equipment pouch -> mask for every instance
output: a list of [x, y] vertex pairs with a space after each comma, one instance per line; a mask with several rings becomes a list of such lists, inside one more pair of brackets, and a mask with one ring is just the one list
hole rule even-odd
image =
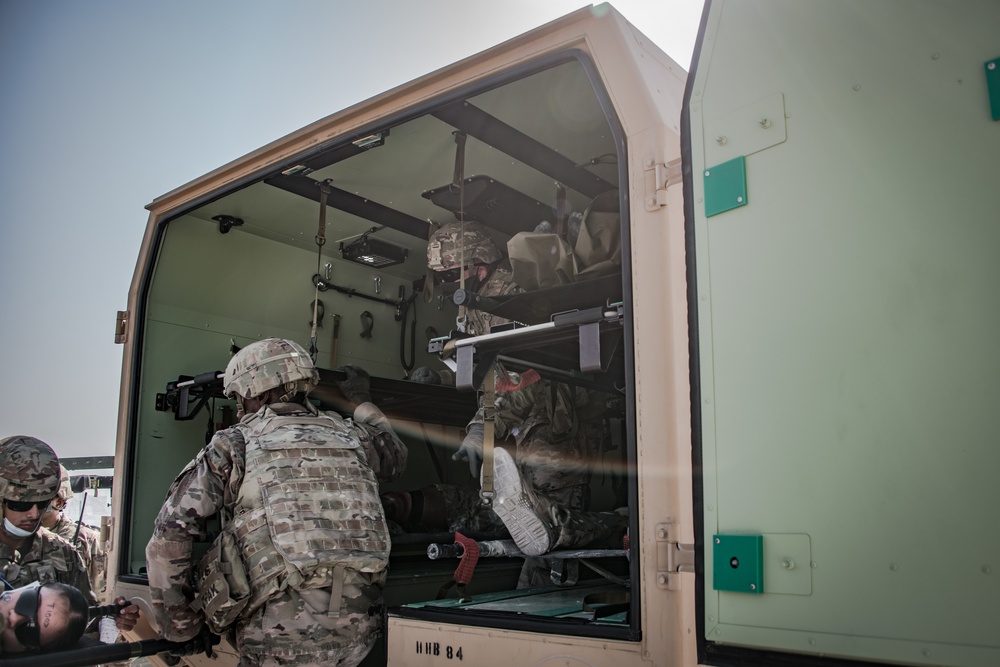
[[249, 601], [251, 592], [248, 578], [234, 538], [230, 531], [224, 529], [198, 564], [195, 570], [195, 597], [193, 606], [202, 612], [207, 626], [216, 634], [224, 634], [227, 628], [237, 620]]

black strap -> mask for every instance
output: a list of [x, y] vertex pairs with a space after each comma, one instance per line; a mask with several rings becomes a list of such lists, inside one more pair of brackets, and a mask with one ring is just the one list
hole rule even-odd
[[564, 186], [557, 182], [556, 184], [556, 200], [555, 204], [556, 222], [556, 232], [562, 239], [566, 240], [567, 236], [567, 231], [566, 222], [567, 218], [566, 211], [566, 190]]
[[372, 336], [372, 332], [374, 325], [374, 321], [372, 313], [366, 310], [361, 313], [360, 317], [362, 328], [360, 336], [369, 340]]
[[630, 591], [607, 591], [609, 592], [592, 593], [585, 596], [583, 602], [583, 611], [593, 613], [593, 620], [609, 616], [629, 610], [630, 606]]
[[467, 602], [472, 600], [467, 593], [466, 586], [463, 584], [457, 583], [455, 579], [451, 579], [440, 587], [437, 594], [436, 599], [440, 600], [446, 598], [451, 588], [455, 587], [459, 597], [459, 602]]
[[465, 147], [467, 136], [464, 132], [458, 131], [454, 132], [456, 147], [455, 163], [452, 182], [452, 187], [459, 190], [463, 189], [464, 185], [464, 175]]

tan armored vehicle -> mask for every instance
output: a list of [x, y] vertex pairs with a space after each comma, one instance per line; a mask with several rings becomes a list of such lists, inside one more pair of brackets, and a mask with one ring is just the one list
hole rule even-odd
[[[235, 348], [269, 335], [313, 346], [323, 382], [312, 398], [336, 410], [336, 368], [350, 362], [371, 372], [373, 394], [410, 448], [409, 468], [386, 492], [475, 482], [455, 454], [492, 361], [597, 395], [600, 445], [588, 460], [590, 509], [628, 513], [628, 539], [611, 549], [549, 554], [545, 586], [517, 587], [524, 557], [510, 550], [480, 559], [464, 588], [446, 588], [461, 562], [452, 531], [393, 534], [385, 641], [365, 661], [372, 665], [806, 665], [883, 664], [976, 666], [1000, 664], [1000, 445], [1000, 299], [1000, 158], [1000, 4], [995, 2], [739, 0], [708, 3], [689, 74], [607, 5], [589, 7], [316, 122], [154, 200], [119, 334], [124, 356], [108, 583], [114, 593], [148, 598], [144, 550], [169, 483], [214, 432], [235, 418], [216, 381]], [[427, 270], [427, 239], [434, 228], [457, 220], [478, 221], [521, 270], [524, 293], [477, 302], [467, 289], [448, 294]], [[472, 310], [514, 322], [485, 336], [458, 335]], [[416, 383], [409, 373], [422, 366], [454, 374], [454, 386]], [[513, 238], [557, 251], [533, 255]], [[222, 644], [220, 664], [235, 664], [232, 648]], [[474, 539], [503, 542], [511, 536], [487, 532]], [[156, 636], [143, 622], [130, 640]]]

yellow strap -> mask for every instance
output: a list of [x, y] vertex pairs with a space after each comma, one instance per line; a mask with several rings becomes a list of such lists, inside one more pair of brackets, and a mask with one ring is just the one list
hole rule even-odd
[[326, 227], [326, 213], [328, 196], [332, 190], [330, 186], [331, 181], [327, 179], [317, 184], [320, 189], [320, 205], [318, 227], [315, 239], [317, 247], [317, 267], [316, 272], [317, 278], [315, 282], [312, 321], [310, 337], [310, 354], [312, 361], [316, 365], [318, 355], [317, 336], [318, 317], [317, 319], [319, 301], [318, 294], [318, 288], [322, 255], [322, 249], [326, 241], [325, 235]]
[[480, 496], [484, 505], [491, 505], [494, 495], [494, 456], [495, 382], [495, 367], [492, 361], [483, 382], [484, 397], [483, 401], [484, 417], [484, 430], [482, 476]]

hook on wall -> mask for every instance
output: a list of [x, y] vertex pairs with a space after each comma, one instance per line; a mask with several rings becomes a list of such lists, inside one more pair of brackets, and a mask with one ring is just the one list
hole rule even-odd
[[240, 218], [223, 214], [213, 216], [212, 219], [218, 222], [220, 234], [227, 234], [234, 226], [237, 227], [242, 226], [245, 222]]

